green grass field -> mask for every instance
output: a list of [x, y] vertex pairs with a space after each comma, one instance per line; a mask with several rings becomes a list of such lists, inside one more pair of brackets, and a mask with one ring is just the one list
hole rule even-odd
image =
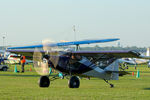
[[[126, 75], [122, 77], [121, 76], [119, 80], [115, 80], [109, 81], [115, 85], [115, 86], [116, 87], [112, 88], [102, 80], [95, 78], [91, 78], [91, 80], [84, 79], [80, 80], [80, 88], [76, 89], [72, 89], [68, 88], [68, 80], [66, 79], [59, 79], [51, 82], [51, 86], [48, 88], [41, 88], [39, 87], [37, 82], [40, 76], [33, 70], [32, 65], [27, 65], [25, 69], [26, 69], [26, 73], [14, 73], [13, 71], [14, 69], [14, 65], [11, 65], [9, 70], [6, 72], [0, 72], [0, 100], [149, 100], [150, 98], [150, 69], [145, 66], [140, 65], [136, 68], [140, 70], [140, 78], [136, 78], [136, 76], [128, 75]], [[128, 70], [129, 71], [134, 71], [136, 75], [136, 71], [134, 67], [130, 66]], [[18, 70], [20, 70], [20, 65], [17, 65]], [[30, 67], [32, 68], [32, 71], [29, 71]]]

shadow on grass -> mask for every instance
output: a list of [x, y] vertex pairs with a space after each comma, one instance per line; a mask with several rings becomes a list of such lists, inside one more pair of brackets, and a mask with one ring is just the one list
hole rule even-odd
[[143, 88], [143, 90], [150, 90], [150, 88]]
[[131, 80], [138, 80], [136, 79], [128, 79]]
[[[22, 77], [40, 77], [42, 75], [36, 74], [27, 74], [19, 72], [17, 73], [11, 73], [13, 74], [5, 73], [7, 74], [3, 73], [0, 73], [0, 76], [9, 76]], [[56, 76], [57, 75], [53, 74], [48, 77]]]
[[0, 76], [9, 76], [22, 77], [40, 77], [40, 75], [23, 75], [11, 74], [0, 74]]
[[[150, 73], [150, 71], [140, 71], [140, 73]], [[133, 73], [131, 72], [137, 73], [137, 71], [128, 71], [126, 72]]]
[[[28, 75], [16, 74], [0, 74], [0, 76], [9, 76], [22, 77], [40, 77], [42, 75]], [[50, 77], [52, 76], [56, 76], [54, 75], [50, 75]]]

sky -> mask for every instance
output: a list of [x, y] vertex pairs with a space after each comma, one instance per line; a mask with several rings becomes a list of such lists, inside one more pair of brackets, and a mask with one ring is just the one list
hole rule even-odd
[[[120, 38], [120, 41], [117, 42], [99, 44], [99, 46], [117, 46], [118, 42], [120, 42], [123, 47], [128, 46], [149, 47], [150, 45], [150, 0], [0, 0], [0, 46], [3, 46], [3, 37], [5, 37], [4, 41], [4, 45], [22, 45], [36, 44], [41, 43], [42, 40], [46, 39], [50, 39], [56, 42], [60, 42], [62, 40], [69, 41], [89, 39], [95, 39], [116, 38]], [[75, 26], [75, 33], [73, 29], [74, 24]]]

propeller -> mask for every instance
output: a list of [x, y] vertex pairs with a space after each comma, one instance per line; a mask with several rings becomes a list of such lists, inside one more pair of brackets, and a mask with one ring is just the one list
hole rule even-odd
[[40, 52], [41, 51], [36, 48], [34, 51], [33, 58], [34, 67], [37, 73], [41, 75], [48, 75], [48, 64], [47, 60], [42, 57], [42, 53]]
[[61, 55], [60, 51], [63, 49], [61, 49], [56, 46], [50, 45], [54, 43], [53, 41], [49, 40], [44, 40], [43, 42], [42, 40], [43, 47], [43, 51], [45, 52], [40, 52], [42, 51], [36, 48], [34, 51], [33, 57], [34, 67], [37, 73], [41, 75], [49, 75], [49, 66], [52, 68], [56, 68], [56, 67], [58, 64], [60, 55]]

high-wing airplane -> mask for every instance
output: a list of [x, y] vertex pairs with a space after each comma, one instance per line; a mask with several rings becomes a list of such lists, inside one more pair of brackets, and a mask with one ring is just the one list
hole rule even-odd
[[[54, 47], [64, 46], [73, 45], [77, 45], [77, 49], [80, 44], [102, 43], [105, 42], [109, 42], [118, 40], [120, 39], [103, 39], [99, 40], [88, 40], [69, 42], [53, 43], [49, 43], [38, 45], [29, 46], [15, 47], [11, 47], [6, 50], [12, 53], [13, 53], [25, 55], [27, 59], [33, 59], [35, 69], [41, 76], [39, 80], [39, 86], [42, 87], [49, 87], [51, 81], [56, 79], [55, 75], [53, 77], [49, 79], [48, 73], [48, 69], [49, 67], [54, 69], [64, 74], [62, 75], [69, 79], [68, 84], [69, 88], [79, 88], [80, 84], [80, 79], [76, 76], [87, 77], [96, 77], [102, 79], [112, 87], [114, 87], [115, 86], [107, 81], [110, 80], [118, 80], [119, 74], [123, 75], [127, 73], [124, 71], [119, 71], [118, 68], [119, 67], [118, 63], [118, 59], [121, 58], [150, 58], [148, 57], [143, 56], [139, 53], [134, 51], [67, 51], [56, 48], [52, 49]], [[27, 49], [25, 48], [32, 48], [31, 50]], [[37, 48], [43, 48], [42, 50]], [[35, 50], [32, 49], [35, 48]]]
[[[119, 63], [131, 64], [132, 65], [144, 64], [148, 64], [149, 62], [149, 60], [148, 59], [144, 59], [134, 58], [121, 58], [120, 60], [119, 58]], [[145, 56], [150, 56], [150, 48], [147, 48], [147, 51]]]

